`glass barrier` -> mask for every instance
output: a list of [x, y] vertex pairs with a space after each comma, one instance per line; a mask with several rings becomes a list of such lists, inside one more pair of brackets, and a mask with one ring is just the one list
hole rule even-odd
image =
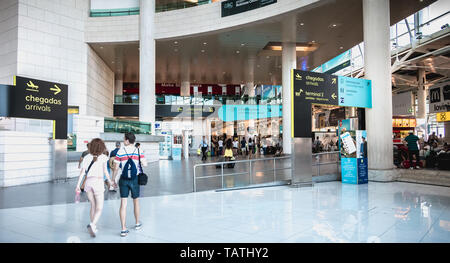
[[[139, 15], [140, 11], [139, 6], [134, 8], [118, 9], [90, 9], [90, 17], [103, 17], [120, 16]], [[156, 13], [181, 9], [193, 7], [201, 5], [208, 4], [213, 2], [217, 2], [219, 0], [199, 0], [196, 2], [176, 2], [170, 3], [156, 4], [155, 11]]]
[[[250, 97], [246, 95], [241, 96], [239, 95], [234, 96], [232, 95], [219, 95], [195, 96], [184, 96], [162, 95], [156, 95], [156, 104], [163, 105], [212, 105], [229, 104], [233, 104], [276, 105], [282, 104], [282, 100], [281, 96], [274, 97], [268, 98], [261, 98], [261, 96]], [[129, 95], [115, 95], [115, 104], [139, 104], [139, 94], [131, 94]]]
[[93, 17], [104, 17], [119, 16], [138, 15], [139, 15], [139, 7], [135, 7], [137, 8], [119, 9], [92, 9], [90, 12], [90, 16]]
[[136, 121], [120, 120], [108, 118], [104, 118], [104, 132], [118, 133], [122, 133], [131, 132], [135, 134], [147, 134], [151, 135], [151, 123]]
[[207, 4], [214, 2], [217, 2], [217, 0], [216, 1], [208, 0], [199, 0], [196, 2], [190, 2], [186, 1], [180, 2], [167, 3], [161, 4], [156, 4], [156, 6], [155, 10], [157, 13], [160, 12], [170, 11], [175, 10], [193, 7], [200, 5]]
[[74, 134], [70, 133], [69, 135], [68, 133], [67, 144], [67, 150], [70, 151], [76, 151], [76, 144], [77, 146], [76, 141], [77, 139], [76, 134]]

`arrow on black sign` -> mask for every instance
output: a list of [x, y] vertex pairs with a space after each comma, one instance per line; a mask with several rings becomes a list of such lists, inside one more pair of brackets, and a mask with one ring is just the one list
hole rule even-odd
[[61, 89], [56, 85], [53, 86], [56, 88], [50, 88], [51, 91], [55, 91], [54, 95], [56, 95], [61, 92]]

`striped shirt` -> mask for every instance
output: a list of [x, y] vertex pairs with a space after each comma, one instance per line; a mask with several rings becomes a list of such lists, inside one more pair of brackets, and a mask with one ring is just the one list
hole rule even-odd
[[[128, 158], [131, 158], [134, 162], [138, 170], [138, 173], [144, 171], [141, 171], [139, 164], [139, 159], [138, 148], [137, 148], [133, 145], [127, 145], [129, 146], [121, 147], [117, 153], [114, 160], [117, 164], [121, 164], [121, 167], [124, 167], [125, 164], [128, 160]], [[147, 163], [142, 149], [139, 149], [140, 157], [142, 166], [146, 166]]]

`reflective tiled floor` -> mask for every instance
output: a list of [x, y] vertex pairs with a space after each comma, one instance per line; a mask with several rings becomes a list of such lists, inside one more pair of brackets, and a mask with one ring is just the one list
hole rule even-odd
[[[249, 242], [253, 243], [268, 242], [433, 242], [450, 242], [450, 188], [444, 187], [404, 183], [379, 183], [371, 182], [365, 185], [348, 185], [337, 182], [316, 183], [313, 187], [295, 188], [283, 186], [221, 192], [212, 191], [171, 195], [145, 197], [141, 199], [141, 213], [143, 228], [138, 231], [132, 230], [126, 238], [119, 237], [120, 225], [118, 213], [120, 200], [115, 199], [106, 201], [104, 210], [98, 226], [99, 230], [97, 238], [91, 238], [86, 230], [86, 226], [89, 220], [89, 203], [75, 203], [5, 209], [0, 209], [0, 242], [208, 242]], [[133, 215], [132, 206], [128, 206], [128, 227], [133, 226]]]
[[[207, 162], [202, 162], [200, 157], [193, 157], [188, 160], [183, 160], [175, 161], [163, 160], [149, 164], [144, 170], [149, 175], [149, 183], [145, 187], [141, 187], [141, 196], [145, 197], [152, 196], [176, 194], [189, 193], [193, 192], [193, 168], [195, 164], [214, 162], [218, 160], [217, 158], [208, 158]], [[9, 208], [61, 204], [74, 202], [74, 190], [77, 182], [77, 178], [73, 178], [65, 182], [52, 183], [52, 182], [2, 188], [0, 188], [0, 209]], [[273, 169], [273, 161], [260, 161], [253, 164], [253, 174], [254, 182], [258, 183], [262, 183], [273, 180], [273, 171], [261, 172], [259, 171]], [[197, 191], [217, 189], [221, 187], [221, 178], [212, 178], [197, 180]], [[246, 185], [249, 182], [248, 175], [245, 174], [234, 177], [226, 177], [225, 183], [225, 187], [230, 187]], [[197, 176], [214, 175], [220, 174], [220, 169], [216, 169], [215, 166], [208, 166], [197, 170]], [[238, 164], [232, 169], [225, 169], [224, 173], [244, 173], [248, 172], [248, 164]], [[119, 199], [119, 192], [107, 192], [105, 196], [107, 200]], [[281, 160], [277, 162], [277, 168], [286, 167], [291, 165], [285, 160]], [[288, 170], [278, 172], [277, 179], [286, 179]], [[334, 171], [337, 169], [329, 167], [328, 170]], [[82, 202], [87, 201], [86, 198], [82, 198]], [[239, 160], [246, 158], [239, 156]]]

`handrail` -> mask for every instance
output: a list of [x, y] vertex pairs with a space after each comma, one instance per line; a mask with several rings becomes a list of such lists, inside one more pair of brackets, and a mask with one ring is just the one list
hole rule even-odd
[[337, 154], [341, 152], [339, 151], [331, 151], [330, 152], [326, 152], [314, 153], [311, 155], [315, 156], [313, 155], [318, 155], [333, 154]]
[[[250, 159], [244, 160], [239, 160], [219, 162], [207, 163], [195, 164], [193, 170], [194, 170], [193, 179], [193, 191], [195, 192], [197, 191], [196, 182], [197, 178], [203, 179], [206, 178], [218, 177], [222, 177], [222, 190], [224, 187], [224, 176], [238, 175], [245, 174], [249, 174], [249, 184], [252, 184], [252, 163], [259, 161], [273, 161], [274, 169], [268, 170], [263, 171], [274, 171], [274, 182], [276, 179], [276, 170], [282, 170], [291, 169], [291, 167], [285, 168], [275, 168], [275, 160], [290, 159], [293, 157], [289, 155], [290, 156], [285, 156], [265, 158]], [[197, 167], [221, 165], [221, 175], [216, 175], [197, 177], [196, 172]], [[232, 163], [249, 163], [249, 172], [245, 172], [235, 173], [224, 174], [224, 165]]]
[[195, 164], [194, 167], [205, 166], [216, 165], [221, 164], [236, 163], [240, 163], [254, 161], [259, 161], [277, 159], [286, 159], [293, 158], [290, 156], [281, 156], [279, 157], [260, 158], [255, 159], [239, 160], [229, 161], [219, 162], [209, 163], [205, 163]]
[[[213, 178], [218, 177], [222, 177], [222, 190], [224, 187], [224, 177], [227, 176], [249, 174], [249, 185], [253, 184], [252, 183], [252, 176], [253, 172], [252, 165], [253, 162], [262, 161], [273, 161], [273, 169], [264, 170], [259, 172], [264, 172], [273, 171], [274, 181], [275, 183], [276, 179], [276, 171], [283, 170], [292, 169], [292, 164], [290, 167], [276, 168], [276, 160], [292, 159], [292, 155], [285, 155], [285, 156], [262, 158], [228, 161], [219, 162], [203, 163], [195, 164], [193, 170], [194, 170], [193, 179], [193, 191], [196, 192], [197, 190], [196, 180], [199, 179]], [[249, 163], [249, 172], [244, 172], [230, 173], [224, 174], [224, 165], [232, 163]], [[221, 173], [216, 175], [209, 175], [197, 177], [196, 172], [197, 167], [215, 166], [220, 164], [221, 168]], [[320, 163], [312, 163], [312, 166], [317, 166], [318, 175], [320, 175], [320, 166], [325, 165], [336, 164], [336, 165], [340, 163], [339, 158], [337, 161]], [[312, 156], [317, 158], [322, 155], [339, 154], [339, 151], [334, 151], [330, 152], [324, 152], [312, 154]]]
[[435, 21], [436, 20], [440, 19], [440, 18], [445, 16], [449, 14], [450, 12], [450, 11], [446, 11], [448, 12], [442, 14], [419, 25], [418, 26], [417, 28], [415, 27], [414, 27], [399, 35], [390, 39], [392, 41], [396, 39], [412, 32], [416, 29], [420, 29], [421, 28], [430, 23]]

